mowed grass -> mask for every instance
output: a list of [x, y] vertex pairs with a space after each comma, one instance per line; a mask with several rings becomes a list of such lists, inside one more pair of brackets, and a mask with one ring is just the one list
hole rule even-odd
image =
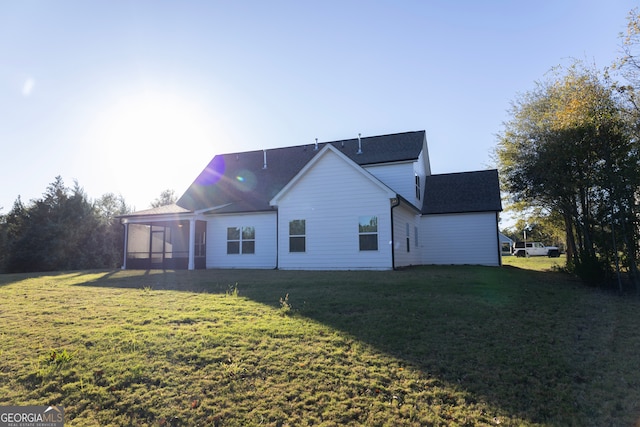
[[506, 267], [443, 266], [383, 272], [318, 272], [219, 270], [199, 271], [95, 271], [32, 275], [0, 275], [0, 405], [65, 405], [66, 425], [245, 426], [365, 425], [370, 426], [530, 425], [629, 426], [640, 420], [640, 309], [638, 302], [587, 288], [562, 273]]
[[511, 266], [523, 269], [540, 271], [557, 270], [566, 266], [566, 255], [563, 254], [556, 258], [551, 258], [544, 256], [527, 257], [503, 256], [502, 259], [503, 266]]

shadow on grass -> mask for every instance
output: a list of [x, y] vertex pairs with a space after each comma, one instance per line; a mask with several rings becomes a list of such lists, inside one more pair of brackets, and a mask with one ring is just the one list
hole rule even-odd
[[[67, 280], [72, 277], [81, 277], [87, 275], [89, 272], [81, 271], [54, 271], [50, 272], [42, 272], [20, 273], [0, 273], [0, 287], [5, 286], [14, 285], [22, 281], [33, 279], [41, 279], [46, 276], [50, 281], [61, 280]], [[110, 272], [109, 275], [110, 275], [116, 272]]]
[[[622, 300], [585, 288], [559, 273], [521, 270], [513, 267], [496, 268], [464, 266], [460, 267], [424, 267], [385, 272], [330, 272], [233, 270], [108, 272], [81, 285], [90, 286], [214, 293], [224, 294], [236, 285], [240, 296], [279, 309], [281, 297], [288, 294], [293, 316], [303, 316], [340, 330], [422, 371], [425, 376], [437, 378], [471, 394], [475, 400], [486, 402], [512, 415], [538, 423], [557, 425], [591, 425], [596, 420], [632, 420], [636, 407], [640, 394], [638, 385], [631, 391], [618, 380], [625, 377], [625, 384], [640, 384], [638, 369], [631, 371], [616, 362], [618, 357], [634, 359], [638, 348], [637, 343], [626, 348], [614, 340], [626, 334], [620, 327], [640, 329], [637, 320], [626, 319], [616, 320], [617, 304], [627, 304]], [[629, 400], [620, 400], [620, 394], [628, 393]], [[617, 402], [609, 408], [603, 403]]]

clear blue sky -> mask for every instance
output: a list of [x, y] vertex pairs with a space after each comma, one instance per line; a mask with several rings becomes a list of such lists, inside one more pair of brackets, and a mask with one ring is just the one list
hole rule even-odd
[[424, 129], [427, 134], [433, 173], [442, 173], [483, 169], [492, 166], [491, 154], [511, 102], [517, 94], [532, 89], [552, 66], [569, 63], [571, 57], [586, 60], [601, 68], [610, 65], [621, 49], [618, 34], [625, 30], [627, 14], [638, 2], [625, 0], [476, 1], [130, 1], [0, 0], [0, 206], [6, 214], [19, 194], [24, 202], [41, 197], [47, 186], [59, 174], [70, 187], [75, 178], [93, 200], [107, 192], [122, 194], [129, 204], [143, 210], [165, 189], [173, 189], [179, 197], [215, 154], [335, 140]]

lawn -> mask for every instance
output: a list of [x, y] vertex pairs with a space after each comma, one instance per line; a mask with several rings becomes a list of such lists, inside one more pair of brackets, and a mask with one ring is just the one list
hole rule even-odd
[[192, 271], [91, 271], [29, 275], [0, 275], [0, 405], [64, 405], [67, 425], [244, 426], [365, 425], [369, 426], [530, 425], [566, 426], [634, 425], [640, 418], [640, 323], [638, 302], [587, 288], [560, 272], [521, 269], [512, 264], [504, 267], [423, 267], [384, 272], [312, 272], [225, 270]]
[[529, 270], [544, 271], [557, 269], [565, 267], [566, 263], [566, 255], [561, 255], [557, 258], [551, 258], [544, 256], [539, 256], [522, 258], [513, 256], [506, 256], [502, 257], [502, 262], [504, 266], [511, 266]]

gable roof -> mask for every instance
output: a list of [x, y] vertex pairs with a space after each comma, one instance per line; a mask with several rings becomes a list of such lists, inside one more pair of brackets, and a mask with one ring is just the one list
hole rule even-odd
[[362, 168], [355, 165], [353, 161], [331, 144], [327, 144], [321, 149], [319, 153], [310, 160], [273, 198], [270, 202], [271, 205], [276, 206], [281, 198], [292, 188], [296, 185], [309, 170], [324, 157], [330, 153], [334, 154], [346, 164], [354, 168], [357, 172], [361, 174], [382, 190], [388, 193], [389, 197], [395, 197], [397, 194], [386, 185]]
[[502, 209], [497, 169], [469, 172], [432, 175], [426, 177], [422, 213], [426, 214], [501, 211]]
[[329, 145], [360, 166], [374, 164], [417, 160], [423, 148], [425, 140], [425, 131], [415, 131], [402, 133], [361, 138], [362, 153], [358, 154], [359, 143], [357, 138], [319, 143], [316, 150], [315, 144], [309, 144], [289, 147], [216, 155], [176, 203], [180, 206], [190, 210], [200, 210], [215, 206], [227, 205], [215, 212], [220, 213], [233, 213], [271, 210], [270, 200], [280, 192], [302, 169], [308, 162], [321, 152], [324, 146]]

